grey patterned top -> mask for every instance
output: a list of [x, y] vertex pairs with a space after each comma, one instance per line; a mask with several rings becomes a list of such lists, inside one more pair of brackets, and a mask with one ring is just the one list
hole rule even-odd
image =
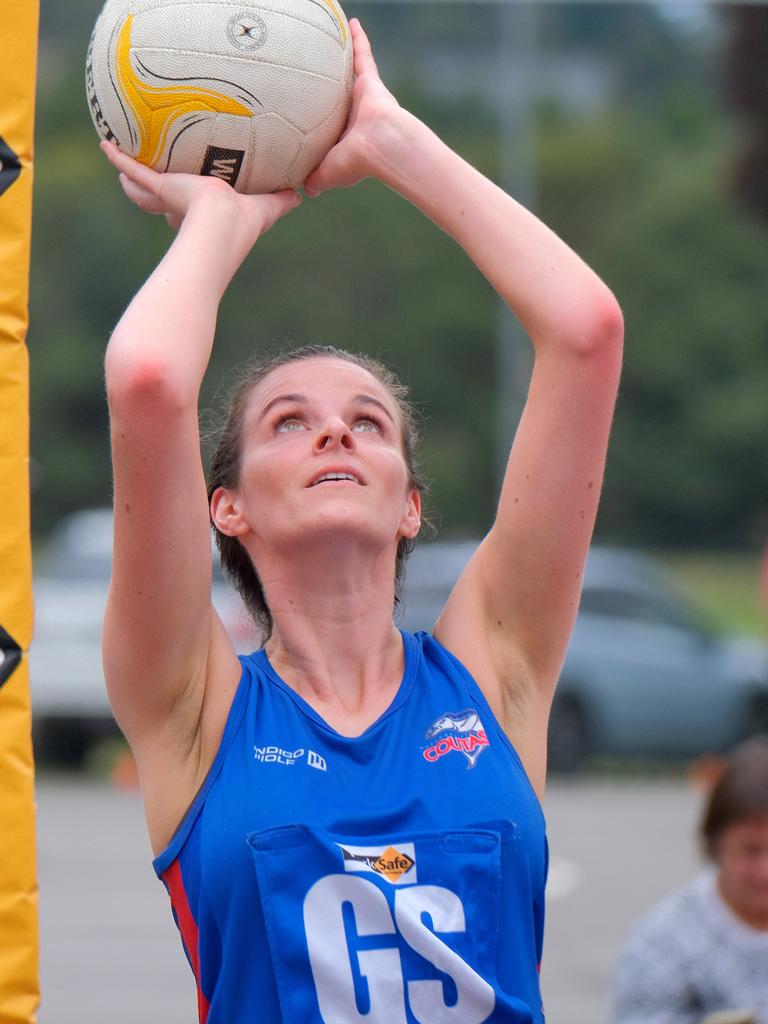
[[768, 1024], [768, 932], [756, 931], [739, 920], [722, 900], [717, 889], [715, 872], [708, 870], [664, 899], [636, 924], [621, 955], [615, 979], [612, 1024], [697, 1024], [709, 1014], [724, 1010], [751, 1009], [755, 1024]]

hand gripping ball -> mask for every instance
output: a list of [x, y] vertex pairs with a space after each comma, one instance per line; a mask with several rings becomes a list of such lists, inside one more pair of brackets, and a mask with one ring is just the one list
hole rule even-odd
[[86, 61], [86, 91], [91, 114], [97, 132], [143, 163], [161, 171], [180, 171], [220, 177], [241, 192], [262, 193], [300, 185], [340, 136], [348, 117], [353, 81], [353, 51], [347, 20], [336, 0], [269, 0], [269, 5], [242, 5], [224, 0], [107, 0], [93, 30]]

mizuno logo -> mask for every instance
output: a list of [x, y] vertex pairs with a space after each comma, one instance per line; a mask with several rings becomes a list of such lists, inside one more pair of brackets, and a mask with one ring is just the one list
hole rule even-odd
[[206, 150], [200, 175], [217, 177], [234, 186], [240, 172], [245, 154], [243, 150], [228, 149], [209, 145]]

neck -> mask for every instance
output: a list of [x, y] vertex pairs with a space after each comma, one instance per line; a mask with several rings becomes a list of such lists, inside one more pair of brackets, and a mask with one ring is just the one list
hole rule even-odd
[[295, 549], [285, 560], [272, 552], [267, 560], [259, 558], [260, 575], [273, 619], [273, 632], [265, 648], [272, 664], [286, 682], [341, 731], [355, 731], [376, 718], [392, 700], [403, 675], [403, 652], [401, 638], [392, 620], [394, 593], [394, 554], [391, 549], [360, 558], [361, 553], [335, 550], [330, 547], [297, 556]]

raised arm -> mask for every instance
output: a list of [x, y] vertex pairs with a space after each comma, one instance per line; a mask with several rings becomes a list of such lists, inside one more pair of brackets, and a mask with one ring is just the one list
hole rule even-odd
[[449, 150], [422, 126], [414, 126], [410, 135], [412, 162], [395, 186], [456, 239], [519, 319], [534, 345], [535, 361], [527, 399], [510, 453], [494, 523], [453, 592], [434, 632], [472, 671], [517, 748], [537, 789], [542, 792], [546, 768], [546, 738], [549, 709], [578, 608], [584, 564], [594, 527], [621, 364], [623, 322], [616, 300], [596, 275], [545, 225]]
[[[156, 174], [105, 142], [104, 151], [119, 172], [126, 195], [147, 212], [163, 213], [179, 231], [165, 256], [128, 307], [114, 331], [105, 358], [113, 456], [115, 529], [113, 571], [103, 631], [105, 673], [112, 706], [139, 759], [140, 769], [151, 762], [150, 779], [171, 762], [175, 770], [174, 789], [191, 798], [221, 729], [239, 673], [237, 658], [211, 605], [211, 554], [208, 510], [198, 431], [198, 392], [210, 356], [219, 302], [229, 282], [260, 234], [300, 200], [293, 191], [269, 196], [240, 196], [218, 179]], [[156, 811], [151, 784], [145, 795], [151, 832], [157, 818], [178, 819], [178, 808]]]
[[620, 369], [623, 329], [621, 313], [612, 293], [575, 253], [546, 226], [442, 143], [425, 125], [399, 107], [380, 81], [367, 41], [357, 21], [352, 23], [358, 74], [353, 115], [347, 135], [307, 182], [310, 194], [335, 185], [348, 185], [365, 176], [376, 177], [409, 200], [456, 240], [513, 311], [531, 337], [536, 357], [528, 398], [509, 458], [495, 523], [457, 585], [434, 632], [474, 673], [518, 748], [537, 787], [543, 787], [547, 716], [577, 609], [583, 569], [594, 523]]

